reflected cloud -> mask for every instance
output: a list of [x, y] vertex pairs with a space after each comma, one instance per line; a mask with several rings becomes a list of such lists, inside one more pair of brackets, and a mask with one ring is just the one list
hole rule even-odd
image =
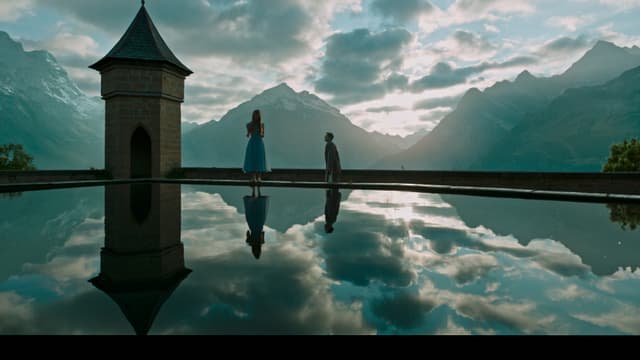
[[314, 252], [305, 247], [290, 243], [270, 244], [269, 256], [265, 256], [258, 262], [248, 257], [244, 249], [237, 249], [210, 259], [202, 259], [189, 263], [195, 271], [167, 304], [165, 313], [158, 318], [157, 325], [183, 323], [185, 318], [189, 319], [189, 325], [180, 329], [166, 330], [171, 333], [213, 333], [252, 334], [260, 333], [281, 334], [290, 333], [307, 334], [356, 333], [369, 333], [373, 331], [362, 319], [361, 304], [336, 301], [331, 290], [332, 282], [326, 278]]
[[403, 292], [393, 297], [387, 297], [379, 299], [373, 301], [372, 306], [372, 312], [380, 318], [385, 320], [394, 327], [402, 329], [413, 329], [422, 326], [424, 321], [425, 315], [435, 308], [437, 302], [420, 298], [417, 294]]
[[[161, 243], [185, 242], [184, 262], [193, 272], [174, 289], [161, 290], [151, 332], [155, 334], [334, 334], [409, 333], [447, 334], [640, 333], [637, 321], [628, 315], [637, 312], [639, 271], [634, 268], [621, 269], [608, 276], [595, 275], [588, 264], [555, 236], [533, 238], [525, 242], [513, 235], [499, 236], [482, 223], [472, 227], [461, 220], [457, 210], [436, 195], [353, 190], [348, 198], [342, 198], [335, 233], [326, 234], [321, 211], [305, 223], [289, 226], [284, 233], [267, 227], [275, 212], [270, 205], [263, 231], [268, 248], [256, 262], [248, 252], [245, 237], [250, 213], [241, 202], [247, 189], [238, 189], [237, 207], [226, 203], [220, 195], [183, 189], [182, 195], [172, 199], [182, 203], [182, 210], [161, 219], [169, 228], [147, 242], [137, 242], [148, 250]], [[133, 252], [130, 229], [114, 221], [112, 208], [107, 220], [85, 214], [81, 222], [67, 210], [43, 220], [41, 225], [54, 220], [65, 236], [59, 244], [49, 244], [42, 261], [29, 261], [0, 284], [0, 333], [25, 334], [112, 334], [133, 332], [129, 322], [137, 316], [125, 299], [148, 305], [152, 295], [138, 286], [127, 294], [110, 291], [107, 297], [85, 280], [99, 272], [115, 280], [111, 287], [143, 272], [135, 266], [109, 268], [104, 256], [98, 261], [105, 223], [112, 227], [105, 245]], [[326, 201], [326, 191], [320, 190], [310, 195]], [[625, 232], [611, 223], [612, 236]], [[154, 222], [154, 204], [145, 220]], [[2, 222], [14, 226], [17, 215]], [[166, 257], [166, 264], [175, 264], [178, 258]], [[607, 211], [601, 204], [599, 215]], [[152, 284], [147, 276], [142, 284]], [[128, 201], [123, 206], [130, 212]]]
[[23, 298], [14, 292], [0, 292], [0, 333], [7, 334], [15, 334], [23, 332], [24, 324], [30, 322], [33, 318], [33, 313], [28, 300]]
[[[373, 281], [380, 281], [391, 286], [408, 286], [416, 277], [415, 273], [406, 262], [403, 241], [408, 235], [408, 230], [405, 224], [391, 222], [379, 215], [364, 214], [351, 211], [343, 211], [341, 219], [341, 230], [326, 237], [321, 246], [325, 255], [327, 270], [330, 277], [341, 280], [347, 280], [358, 286], [367, 286]], [[319, 222], [316, 227], [316, 232], [319, 232]]]
[[640, 307], [626, 304], [619, 304], [610, 312], [599, 314], [578, 314], [572, 315], [576, 318], [599, 326], [612, 328], [624, 333], [639, 335], [640, 333], [640, 318], [637, 316], [631, 315], [640, 313]]
[[533, 313], [536, 307], [533, 303], [507, 303], [490, 298], [470, 295], [460, 295], [455, 300], [453, 306], [460, 315], [479, 321], [489, 323], [496, 322], [505, 326], [513, 330], [523, 331], [527, 333], [544, 330], [548, 328], [555, 318], [554, 316], [541, 317]]
[[448, 261], [442, 269], [444, 273], [450, 276], [460, 285], [471, 283], [485, 276], [493, 269], [499, 266], [498, 262], [495, 257], [484, 254], [470, 254], [456, 257]]
[[581, 259], [577, 256], [570, 253], [565, 253], [545, 252], [536, 256], [532, 259], [541, 266], [560, 275], [567, 277], [572, 276], [585, 276], [591, 271], [590, 267], [582, 263]]

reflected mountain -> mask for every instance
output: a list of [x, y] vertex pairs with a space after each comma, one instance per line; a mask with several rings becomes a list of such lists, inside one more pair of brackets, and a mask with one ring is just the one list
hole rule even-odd
[[635, 268], [640, 266], [640, 245], [636, 233], [622, 230], [619, 225], [610, 221], [609, 209], [600, 204], [589, 204], [509, 199], [470, 197], [443, 195], [442, 199], [455, 207], [461, 219], [470, 227], [485, 226], [500, 235], [512, 235], [525, 246], [535, 239], [552, 239], [561, 243], [582, 259], [583, 263], [591, 267], [593, 273], [600, 276], [613, 274], [620, 267], [630, 267]]
[[[250, 190], [238, 188], [241, 214], [218, 195], [196, 192], [175, 185], [139, 185], [111, 187], [103, 191], [105, 220], [90, 217], [79, 225], [69, 222], [70, 232], [59, 245], [52, 245], [41, 224], [31, 224], [50, 247], [44, 260], [19, 267], [0, 283], [0, 334], [111, 334], [152, 333], [165, 334], [355, 334], [364, 333], [399, 334], [548, 334], [640, 334], [640, 326], [628, 315], [639, 312], [638, 271], [618, 271], [612, 276], [595, 276], [613, 272], [609, 266], [632, 264], [638, 249], [628, 242], [633, 234], [608, 221], [608, 209], [602, 204], [578, 204], [444, 196], [456, 209], [443, 202], [440, 195], [354, 190], [348, 199], [342, 199], [335, 231], [327, 235], [322, 209], [313, 221], [281, 232], [268, 230], [268, 247], [256, 262], [245, 242], [246, 229], [261, 234], [260, 226], [280, 216], [271, 202], [275, 197], [246, 196]], [[320, 204], [331, 202], [325, 190], [309, 191], [320, 196]], [[14, 252], [0, 252], [0, 264], [12, 259]], [[629, 258], [609, 245], [620, 241]], [[494, 233], [517, 233], [522, 239], [498, 236]], [[4, 224], [13, 224], [21, 214], [11, 214]], [[82, 193], [85, 189], [74, 189], [62, 194]], [[193, 273], [185, 268], [185, 257]]]
[[138, 335], [144, 335], [148, 333], [161, 307], [182, 281], [192, 271], [184, 267], [184, 248], [180, 240], [181, 208], [180, 185], [152, 184], [138, 184], [129, 186], [108, 186], [105, 191], [105, 246], [100, 253], [100, 274], [89, 281], [112, 298], [118, 305]]
[[11, 254], [0, 262], [0, 281], [4, 280], [12, 274], [19, 272], [25, 263], [42, 263], [46, 261], [47, 255], [53, 247], [62, 246], [74, 229], [88, 218], [100, 219], [103, 215], [102, 199], [104, 190], [100, 188], [73, 189], [29, 192], [23, 192], [21, 196], [0, 196], [0, 253]]

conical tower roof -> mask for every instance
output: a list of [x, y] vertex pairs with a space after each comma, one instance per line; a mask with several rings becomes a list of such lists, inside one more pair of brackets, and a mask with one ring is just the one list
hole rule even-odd
[[178, 70], [186, 76], [193, 73], [190, 69], [185, 66], [173, 53], [162, 38], [154, 24], [145, 7], [144, 2], [130, 26], [122, 37], [109, 53], [103, 58], [89, 67], [91, 68], [100, 71], [111, 63], [119, 61], [148, 61], [169, 64]]

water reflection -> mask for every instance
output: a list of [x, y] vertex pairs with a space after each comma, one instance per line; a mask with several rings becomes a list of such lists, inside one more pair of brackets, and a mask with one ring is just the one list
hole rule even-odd
[[640, 224], [640, 205], [634, 204], [607, 204], [607, 208], [610, 210], [609, 219], [613, 222], [619, 224], [623, 230], [629, 230], [634, 231]]
[[137, 334], [147, 334], [164, 302], [168, 299], [176, 288], [191, 271], [184, 266], [184, 248], [180, 240], [181, 216], [181, 202], [180, 185], [138, 184], [139, 185], [107, 187], [105, 191], [105, 245], [100, 254], [100, 274], [89, 281], [97, 288], [109, 295], [117, 304], [134, 329]]
[[[289, 214], [282, 209], [293, 209], [293, 199], [281, 199], [269, 188], [269, 197], [247, 196], [247, 189], [239, 189], [235, 207], [214, 191], [205, 192], [169, 186], [147, 185], [130, 188], [79, 189], [56, 192], [25, 192], [22, 198], [0, 200], [0, 273], [7, 276], [0, 281], [0, 333], [70, 334], [77, 333], [130, 334], [132, 325], [137, 333], [183, 334], [341, 334], [364, 333], [393, 334], [538, 334], [542, 333], [585, 334], [640, 334], [640, 323], [631, 314], [640, 312], [640, 271], [627, 267], [639, 263], [637, 235], [610, 222], [605, 205], [473, 198], [410, 193], [371, 191], [343, 191], [337, 205], [339, 216], [334, 233], [328, 236], [324, 229], [332, 198], [325, 190], [307, 190], [306, 198], [321, 201], [314, 217], [277, 231], [270, 224]], [[255, 262], [244, 240], [247, 229], [254, 234], [266, 233], [267, 252]], [[194, 273], [186, 277], [185, 259]]]
[[[538, 239], [552, 239], [560, 242], [572, 252], [579, 261], [571, 269], [561, 264], [553, 267], [564, 273], [582, 273], [590, 271], [599, 276], [612, 275], [622, 268], [630, 267], [634, 269], [640, 267], [640, 243], [635, 232], [621, 231], [619, 225], [609, 220], [610, 214], [607, 208], [600, 204], [583, 204], [579, 203], [508, 199], [486, 198], [445, 195], [441, 197], [456, 209], [459, 216], [468, 227], [484, 226], [499, 235], [512, 235], [524, 246], [529, 247], [530, 243]], [[546, 262], [555, 261], [554, 257], [540, 259]], [[627, 221], [632, 221], [631, 217], [621, 217]]]
[[324, 228], [325, 232], [329, 234], [334, 232], [334, 227], [333, 226], [337, 220], [341, 199], [341, 194], [338, 189], [333, 188], [326, 191], [326, 195], [325, 210], [324, 212], [325, 216], [325, 223]]
[[259, 191], [256, 197], [255, 187], [251, 196], [244, 196], [243, 200], [245, 216], [249, 229], [246, 233], [246, 242], [251, 248], [252, 253], [256, 259], [260, 259], [262, 248], [262, 244], [264, 244], [264, 237], [265, 233], [263, 230], [266, 220], [268, 211], [269, 197], [261, 195]]

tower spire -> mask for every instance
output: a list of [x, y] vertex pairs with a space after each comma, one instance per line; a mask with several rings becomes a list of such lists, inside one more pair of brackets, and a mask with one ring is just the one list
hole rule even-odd
[[145, 0], [141, 0], [141, 4], [143, 8], [145, 5]]

